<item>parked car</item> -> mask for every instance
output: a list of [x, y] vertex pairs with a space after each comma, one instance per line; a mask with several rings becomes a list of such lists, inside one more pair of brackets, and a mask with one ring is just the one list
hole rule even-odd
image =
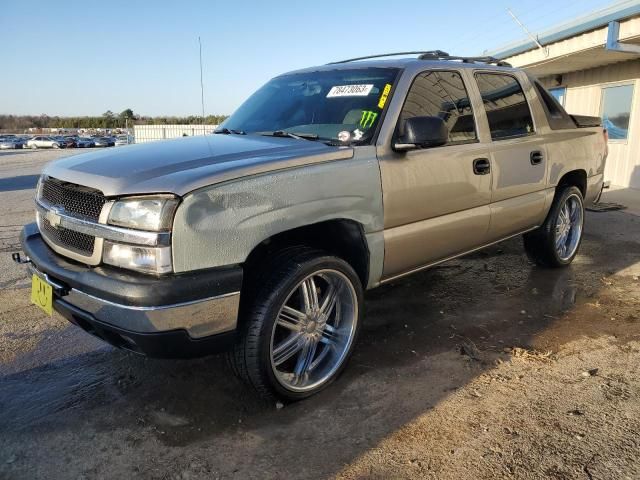
[[44, 148], [62, 148], [66, 145], [59, 140], [52, 137], [46, 136], [36, 136], [27, 141], [26, 146], [33, 149]]
[[15, 140], [11, 139], [0, 138], [0, 149], [11, 149], [15, 148]]
[[0, 149], [22, 149], [26, 143], [26, 141], [24, 138], [15, 136], [8, 136], [0, 139]]
[[60, 145], [64, 148], [75, 148], [76, 146], [76, 142], [74, 137], [72, 136], [57, 136], [52, 138], [56, 139], [55, 140], [59, 141]]
[[81, 137], [77, 136], [76, 138], [75, 136], [76, 147], [79, 148], [89, 148], [95, 146], [94, 141], [92, 138], [88, 137]]
[[111, 137], [93, 137], [94, 145], [96, 147], [108, 147], [115, 146], [115, 138]]
[[567, 267], [575, 258], [582, 239], [584, 210], [601, 192], [608, 145], [599, 118], [570, 116], [533, 76], [492, 59], [458, 58], [436, 50], [412, 59], [355, 62], [350, 60], [280, 75], [252, 96], [212, 135], [145, 144], [100, 155], [79, 155], [46, 165], [36, 192], [37, 223], [25, 226], [21, 238], [34, 286], [32, 297], [47, 313], [55, 309], [76, 325], [116, 346], [157, 357], [199, 356], [226, 349], [235, 372], [264, 397], [295, 401], [320, 391], [340, 374], [352, 352], [363, 320], [363, 291], [517, 235], [523, 235], [525, 252], [541, 267]]

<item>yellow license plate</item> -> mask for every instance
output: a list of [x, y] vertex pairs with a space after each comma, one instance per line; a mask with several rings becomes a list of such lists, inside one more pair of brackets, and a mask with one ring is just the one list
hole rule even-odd
[[37, 275], [33, 273], [32, 279], [31, 302], [39, 307], [49, 315], [52, 315], [53, 307], [52, 309], [53, 299], [53, 291], [52, 286], [43, 280]]

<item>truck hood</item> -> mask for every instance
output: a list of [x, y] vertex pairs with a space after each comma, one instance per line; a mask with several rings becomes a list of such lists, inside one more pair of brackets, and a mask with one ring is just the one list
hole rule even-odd
[[172, 193], [180, 196], [202, 187], [245, 176], [304, 165], [351, 158], [354, 148], [329, 146], [324, 143], [283, 137], [272, 137], [256, 135], [218, 135], [199, 136], [106, 149], [61, 159], [48, 164], [43, 170], [44, 174], [66, 181], [99, 189], [107, 196], [116, 196], [151, 193]]

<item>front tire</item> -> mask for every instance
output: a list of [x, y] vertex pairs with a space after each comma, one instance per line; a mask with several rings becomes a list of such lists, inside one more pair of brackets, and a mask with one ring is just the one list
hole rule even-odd
[[239, 338], [230, 357], [233, 370], [264, 398], [294, 401], [316, 394], [335, 380], [344, 368], [353, 350], [359, 329], [362, 303], [362, 286], [358, 276], [350, 265], [340, 258], [304, 246], [282, 251], [266, 266], [253, 294], [243, 300]]
[[576, 186], [567, 186], [557, 192], [549, 213], [543, 225], [537, 229], [524, 235], [524, 246], [529, 259], [538, 265], [544, 267], [553, 268], [566, 267], [571, 263], [577, 254], [582, 240], [584, 221], [584, 208], [582, 192]]

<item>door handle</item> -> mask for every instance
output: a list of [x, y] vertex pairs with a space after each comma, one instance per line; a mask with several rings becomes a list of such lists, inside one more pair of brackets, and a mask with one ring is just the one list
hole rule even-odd
[[479, 175], [485, 175], [490, 173], [490, 164], [489, 159], [485, 158], [478, 158], [473, 161], [473, 168], [474, 174]]
[[543, 152], [539, 151], [532, 151], [530, 155], [530, 161], [532, 165], [537, 165], [541, 164], [544, 158]]

